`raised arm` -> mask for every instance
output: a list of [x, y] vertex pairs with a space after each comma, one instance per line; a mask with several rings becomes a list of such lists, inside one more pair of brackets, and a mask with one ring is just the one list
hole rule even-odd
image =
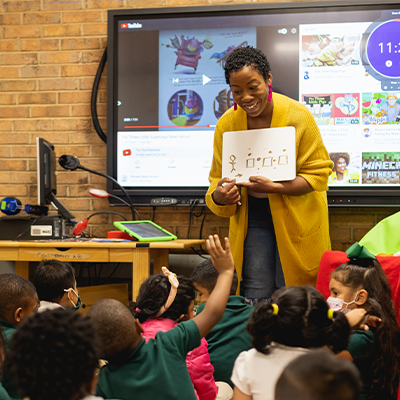
[[210, 235], [206, 242], [212, 263], [219, 273], [216, 285], [206, 303], [204, 310], [194, 318], [194, 321], [198, 327], [202, 337], [206, 336], [211, 329], [218, 323], [223, 316], [230, 293], [234, 271], [234, 262], [230, 250], [230, 246], [228, 238], [225, 238], [225, 251], [222, 247], [218, 235]]

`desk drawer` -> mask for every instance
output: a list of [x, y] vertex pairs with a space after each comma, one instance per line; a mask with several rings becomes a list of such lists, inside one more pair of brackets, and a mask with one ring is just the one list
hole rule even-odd
[[43, 247], [43, 248], [36, 247], [32, 248], [19, 248], [19, 261], [40, 261], [43, 259], [55, 259], [67, 262], [109, 262], [109, 249], [105, 248], [67, 248], [60, 250], [56, 248], [49, 248]]

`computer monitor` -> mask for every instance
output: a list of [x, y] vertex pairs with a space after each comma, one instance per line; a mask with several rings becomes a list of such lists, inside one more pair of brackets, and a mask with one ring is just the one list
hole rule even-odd
[[38, 205], [45, 206], [52, 204], [64, 218], [69, 219], [75, 218], [56, 197], [57, 192], [56, 163], [57, 160], [53, 144], [40, 137], [36, 137], [37, 159], [37, 181]]

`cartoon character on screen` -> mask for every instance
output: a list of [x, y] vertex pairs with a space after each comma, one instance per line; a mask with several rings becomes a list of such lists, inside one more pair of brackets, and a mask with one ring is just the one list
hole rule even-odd
[[[339, 103], [339, 107], [344, 114], [345, 112], [347, 117], [348, 117], [356, 111], [358, 107], [353, 103], [356, 103], [357, 105], [357, 101], [354, 97], [352, 93], [348, 93], [350, 94], [344, 94], [344, 97], [340, 97], [338, 100], [340, 99]], [[343, 109], [347, 109], [346, 113]]]
[[398, 122], [397, 119], [400, 113], [400, 106], [397, 102], [397, 95], [393, 94], [388, 94], [386, 98], [388, 100], [382, 105], [381, 109], [386, 117], [386, 121], [389, 122]]
[[187, 121], [192, 121], [190, 120], [197, 118], [195, 117], [201, 116], [201, 111], [202, 111], [199, 106], [199, 102], [198, 101], [197, 96], [193, 95], [188, 97], [185, 103], [184, 110], [184, 112], [187, 118]]

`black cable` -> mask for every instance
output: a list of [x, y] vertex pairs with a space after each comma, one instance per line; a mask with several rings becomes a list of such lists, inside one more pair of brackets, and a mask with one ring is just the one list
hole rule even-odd
[[107, 143], [107, 137], [103, 131], [101, 127], [98, 119], [97, 108], [97, 95], [100, 81], [102, 73], [104, 69], [107, 59], [107, 46], [105, 49], [96, 74], [93, 85], [91, 99], [91, 111], [93, 124], [96, 131], [98, 135], [103, 142]]
[[154, 222], [155, 214], [156, 210], [156, 206], [153, 206], [153, 211], [152, 220], [151, 218], [152, 222]]
[[93, 214], [92, 213], [89, 217], [85, 218], [88, 220], [94, 216], [96, 215], [103, 214], [114, 214], [118, 215], [124, 219], [126, 222], [127, 220], [127, 219], [124, 215], [117, 212], [109, 211], [103, 211], [101, 212], [97, 212]]

